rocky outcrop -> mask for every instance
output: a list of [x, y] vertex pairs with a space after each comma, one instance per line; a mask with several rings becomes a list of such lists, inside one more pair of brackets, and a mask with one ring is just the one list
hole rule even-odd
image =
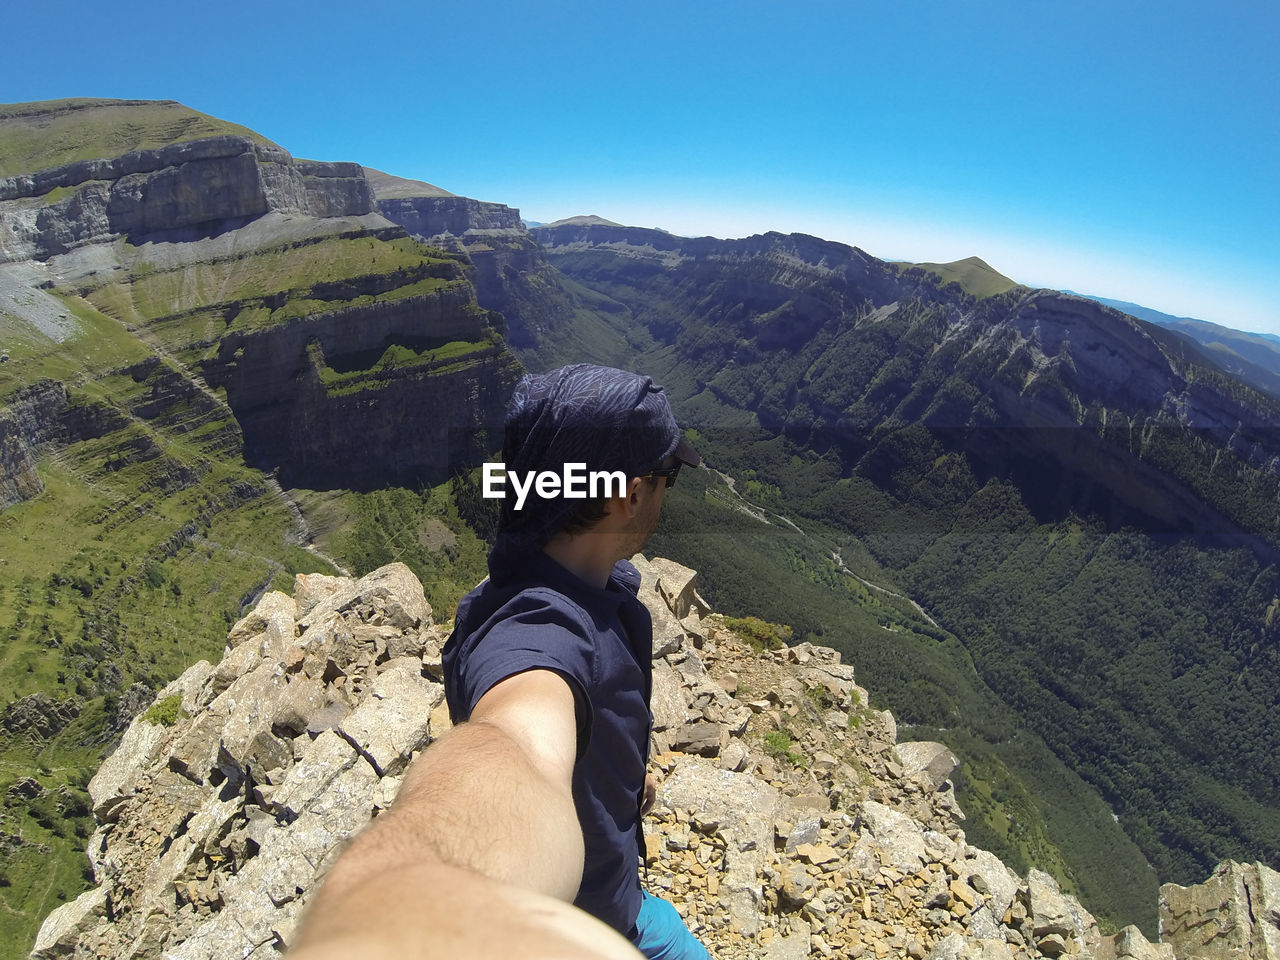
[[[759, 655], [710, 612], [695, 590], [693, 572], [671, 561], [635, 559], [644, 579], [641, 595], [656, 620], [653, 767], [660, 779], [657, 802], [646, 823], [646, 883], [667, 898], [720, 959], [818, 957], [1016, 960], [1065, 956], [1173, 960], [1169, 944], [1150, 944], [1134, 927], [1103, 939], [1089, 913], [1044, 873], [1017, 876], [992, 855], [967, 843], [948, 778], [955, 759], [939, 744], [898, 743], [893, 715], [872, 709], [837, 652], [807, 644]], [[358, 580], [301, 574], [292, 595], [269, 593], [231, 630], [221, 663], [199, 662], [167, 687], [130, 727], [88, 788], [99, 825], [87, 849], [97, 886], [49, 915], [39, 935], [32, 958], [262, 958], [280, 955], [292, 940], [298, 917], [344, 841], [392, 801], [411, 757], [450, 727], [441, 684], [440, 651], [445, 638], [409, 569], [396, 563]], [[1181, 926], [1201, 931], [1213, 910], [1231, 911], [1238, 930], [1250, 906], [1262, 925], [1229, 943], [1272, 943], [1276, 914], [1274, 873], [1255, 867], [1221, 881], [1207, 901], [1165, 889]], [[1173, 939], [1179, 958], [1228, 956], [1202, 952]]]
[[1162, 939], [1171, 945], [1177, 957], [1199, 960], [1273, 960], [1280, 957], [1280, 874], [1262, 863], [1246, 864], [1226, 861], [1204, 883], [1189, 887], [1167, 884], [1160, 891], [1160, 922]]
[[317, 217], [358, 216], [373, 212], [373, 193], [358, 164], [295, 161], [287, 151], [240, 136], [221, 136], [169, 145], [157, 150], [143, 150], [116, 157], [82, 161], [51, 169], [0, 179], [0, 255], [4, 260], [45, 259], [84, 244], [103, 241], [122, 235], [134, 237], [235, 225], [274, 210]]
[[457, 238], [479, 243], [487, 231], [525, 231], [518, 209], [501, 204], [454, 196], [376, 198], [377, 210], [381, 215], [405, 228], [410, 234], [429, 240], [437, 238]]
[[[523, 224], [518, 209], [500, 204], [453, 196], [406, 196], [406, 181], [386, 177], [394, 182], [389, 189], [396, 196], [377, 196], [377, 212], [421, 240], [465, 256], [474, 269], [477, 303], [504, 316], [509, 344], [517, 350], [533, 350], [546, 335], [548, 324], [563, 323], [573, 310], [564, 303], [560, 279], [546, 261], [536, 240]], [[437, 189], [424, 184], [424, 193]]]
[[0, 510], [39, 494], [44, 488], [34, 465], [46, 449], [85, 439], [100, 437], [120, 427], [126, 421], [120, 413], [101, 404], [73, 403], [64, 384], [45, 379], [17, 390], [0, 405]]
[[137, 718], [88, 786], [100, 827], [88, 845], [97, 887], [52, 914], [41, 930], [32, 956], [213, 958], [278, 955], [309, 892], [345, 839], [391, 801], [408, 758], [441, 731], [439, 649], [443, 639], [417, 581], [403, 565], [390, 565], [358, 581], [299, 575], [293, 597], [271, 592], [231, 630], [222, 662], [199, 662], [158, 694], [155, 705]]
[[79, 715], [81, 704], [74, 698], [51, 699], [41, 691], [16, 700], [7, 706], [0, 718], [0, 728], [8, 733], [36, 741], [46, 740], [54, 736]]
[[[312, 314], [262, 330], [225, 335], [202, 368], [204, 378], [214, 387], [222, 387], [243, 431], [246, 459], [264, 469], [279, 469], [281, 481], [290, 486], [369, 489], [392, 484], [440, 483], [458, 469], [475, 465], [490, 451], [488, 438], [500, 432], [507, 399], [522, 371], [495, 334], [492, 316], [476, 307], [470, 285], [460, 282], [431, 293]], [[321, 366], [342, 371], [372, 367], [391, 343], [424, 351], [453, 342], [473, 343], [470, 352], [383, 370], [370, 370], [358, 381], [327, 382]], [[351, 457], [353, 438], [357, 438], [362, 455]]]
[[34, 459], [15, 420], [7, 411], [0, 409], [0, 511], [37, 495], [45, 488], [36, 470]]

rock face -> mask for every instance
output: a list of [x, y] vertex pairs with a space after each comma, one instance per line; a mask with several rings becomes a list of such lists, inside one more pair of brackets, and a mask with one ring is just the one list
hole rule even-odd
[[310, 890], [346, 838], [392, 800], [406, 762], [432, 738], [433, 711], [443, 699], [438, 652], [445, 635], [434, 624], [419, 583], [403, 565], [392, 564], [358, 581], [299, 575], [293, 597], [271, 592], [232, 631], [221, 663], [199, 662], [157, 695], [157, 708], [138, 717], [88, 786], [100, 827], [87, 848], [98, 886], [52, 914], [41, 930], [32, 956], [217, 958], [279, 955]]
[[[47, 170], [0, 179], [0, 200], [6, 202], [0, 260], [42, 259], [118, 235], [136, 237], [257, 218], [271, 209], [318, 217], [359, 216], [373, 211], [372, 191], [358, 164], [295, 161], [287, 151], [242, 137], [224, 135], [131, 153], [117, 157], [82, 161]], [[54, 190], [66, 194], [49, 202]]]
[[[319, 312], [266, 329], [224, 336], [201, 370], [210, 384], [226, 388], [228, 402], [243, 430], [247, 460], [268, 469], [279, 468], [281, 481], [291, 486], [373, 488], [393, 483], [442, 482], [457, 468], [474, 466], [489, 451], [489, 433], [501, 430], [507, 399], [522, 371], [494, 333], [495, 318], [476, 308], [472, 286], [459, 282], [443, 289], [397, 300]], [[347, 357], [381, 351], [386, 344], [435, 345], [461, 341], [481, 344], [460, 361], [454, 358], [381, 373], [363, 390], [332, 389], [323, 382], [320, 363], [338, 367]], [[350, 456], [352, 438], [360, 438], [361, 456]]]
[[563, 302], [562, 279], [554, 274], [532, 234], [525, 227], [517, 209], [500, 204], [459, 197], [434, 195], [429, 185], [423, 185], [426, 196], [406, 196], [405, 181], [397, 180], [386, 190], [395, 196], [376, 195], [377, 212], [421, 240], [464, 255], [474, 268], [477, 300], [483, 308], [503, 314], [509, 344], [518, 350], [529, 350], [537, 346], [548, 332], [542, 325], [550, 318], [561, 318], [572, 309]]
[[[988, 958], [1006, 960], [1067, 956], [1172, 960], [1169, 944], [1151, 945], [1132, 927], [1104, 940], [1089, 913], [1044, 873], [1018, 877], [990, 854], [966, 843], [949, 781], [949, 754], [940, 744], [898, 744], [892, 715], [874, 711], [836, 652], [807, 644], [759, 655], [709, 612], [694, 588], [694, 572], [670, 561], [634, 558], [643, 575], [642, 598], [659, 624], [663, 647], [655, 652], [653, 769], [661, 777], [656, 806], [646, 821], [646, 883], [671, 902], [717, 957]], [[279, 956], [291, 941], [300, 914], [343, 842], [393, 800], [408, 761], [450, 725], [442, 700], [440, 650], [445, 638], [409, 569], [396, 563], [358, 579], [299, 575], [292, 597], [271, 592], [231, 630], [221, 663], [198, 662], [157, 696], [156, 705], [135, 720], [89, 786], [99, 828], [87, 848], [98, 886], [48, 916], [31, 957], [212, 959]], [[1178, 957], [1275, 957], [1277, 875], [1263, 867], [1231, 866], [1202, 889], [1166, 888], [1162, 911]]]
[[[492, 432], [500, 429], [507, 399], [522, 370], [502, 342], [503, 319], [478, 306], [473, 273], [457, 258], [423, 250], [418, 263], [402, 249], [406, 232], [377, 213], [372, 185], [358, 164], [297, 161], [281, 147], [227, 134], [0, 178], [0, 287], [18, 292], [25, 319], [53, 336], [58, 322], [75, 325], [54, 293], [93, 298], [103, 285], [115, 285], [100, 308], [143, 336], [186, 374], [186, 401], [202, 404], [221, 387], [240, 432], [230, 439], [252, 464], [294, 486], [368, 489], [393, 484], [438, 483], [490, 453]], [[39, 447], [74, 441], [55, 404], [45, 403], [35, 415], [22, 391], [0, 410], [0, 506], [39, 494]], [[524, 234], [516, 210], [447, 196], [387, 200], [414, 215], [414, 229], [433, 234], [472, 229], [486, 235]], [[326, 236], [333, 266], [282, 271], [281, 258]], [[153, 291], [135, 292], [159, 275], [172, 275], [175, 285], [151, 309]], [[264, 284], [237, 287], [229, 278], [251, 273], [260, 258]], [[379, 361], [393, 346], [401, 352], [381, 367]], [[379, 267], [378, 252], [398, 265]], [[214, 289], [237, 290], [220, 301]]]
[[43, 484], [36, 471], [34, 460], [17, 424], [6, 410], [0, 409], [0, 510], [38, 495], [43, 489]]
[[1202, 884], [1186, 887], [1170, 884], [1161, 887], [1160, 906], [1161, 935], [1172, 947], [1177, 957], [1210, 960], [1273, 960], [1280, 957], [1280, 874], [1262, 863], [1244, 864], [1229, 861], [1220, 865], [1213, 875]]
[[53, 700], [39, 692], [19, 699], [8, 705], [0, 717], [0, 727], [9, 733], [25, 737], [35, 741], [47, 739], [53, 736], [80, 714], [80, 703], [73, 698]]

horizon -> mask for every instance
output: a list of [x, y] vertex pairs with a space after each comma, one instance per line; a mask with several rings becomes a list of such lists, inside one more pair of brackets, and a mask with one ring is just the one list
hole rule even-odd
[[688, 236], [741, 237], [763, 232], [804, 233], [852, 245], [884, 260], [945, 263], [976, 256], [1015, 282], [1113, 299], [1250, 332], [1280, 334], [1280, 312], [1268, 283], [1280, 258], [1280, 130], [1265, 97], [1279, 85], [1280, 8], [1252, 0], [1209, 11], [1188, 0], [1043, 9], [1001, 0], [974, 2], [959, 20], [938, 3], [889, 8], [832, 0], [783, 6], [775, 0], [617, 8], [566, 0], [530, 9], [482, 0], [455, 8], [383, 3], [356, 19], [334, 3], [311, 4], [305, 12], [232, 4], [207, 23], [149, 0], [131, 5], [130, 16], [75, 0], [62, 15], [77, 28], [57, 40], [57, 70], [51, 72], [47, 17], [29, 5], [11, 11], [9, 48], [0, 69], [0, 98], [7, 103], [82, 97], [176, 100], [196, 110], [252, 128], [302, 158], [348, 160], [466, 196], [516, 207], [525, 219], [546, 222], [586, 214]]

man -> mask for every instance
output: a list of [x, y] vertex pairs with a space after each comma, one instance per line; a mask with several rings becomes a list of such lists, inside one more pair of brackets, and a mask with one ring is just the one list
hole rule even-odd
[[[682, 439], [664, 394], [648, 377], [583, 364], [522, 379], [510, 403], [504, 442], [504, 469], [529, 492], [517, 510], [514, 496], [504, 498], [497, 542], [489, 558], [490, 578], [462, 601], [445, 653], [446, 691], [456, 726], [414, 762], [395, 804], [339, 858], [306, 918], [296, 960], [358, 956], [635, 957], [628, 941], [650, 959], [703, 960], [707, 955], [670, 905], [641, 891], [638, 874], [641, 812], [653, 793], [645, 772], [650, 729], [651, 621], [636, 593], [640, 576], [625, 559], [639, 550], [656, 526], [662, 503], [682, 464], [698, 466], [698, 454]], [[570, 463], [601, 473], [621, 473], [619, 489], [592, 501], [563, 496], [564, 485], [531, 483], [534, 475], [565, 470]]]

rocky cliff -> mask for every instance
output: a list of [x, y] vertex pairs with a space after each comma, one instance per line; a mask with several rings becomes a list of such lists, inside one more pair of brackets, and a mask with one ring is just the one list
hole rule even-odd
[[317, 217], [358, 216], [372, 213], [372, 192], [358, 164], [299, 162], [282, 148], [260, 144], [247, 137], [223, 136], [176, 144], [114, 157], [81, 161], [55, 168], [0, 179], [0, 201], [5, 202], [0, 239], [0, 258], [7, 260], [44, 259], [82, 245], [125, 235], [138, 244], [151, 234], [224, 227], [256, 218], [272, 210]]
[[[0, 179], [0, 281], [21, 321], [59, 343], [85, 335], [77, 306], [116, 320], [155, 351], [181, 366], [199, 390], [222, 390], [243, 434], [247, 460], [265, 470], [279, 470], [284, 482], [326, 488], [438, 482], [483, 455], [519, 368], [500, 340], [503, 318], [476, 306], [477, 291], [463, 263], [414, 242], [375, 209], [373, 186], [358, 164], [298, 161], [283, 149], [253, 136], [228, 133], [67, 163]], [[174, 110], [188, 127], [201, 117], [176, 105], [100, 101], [86, 104], [17, 105], [0, 113], [0, 134], [15, 124], [35, 125], [48, 138], [78, 113], [111, 113], [115, 141], [163, 116], [156, 135], [175, 132]], [[424, 201], [388, 199], [422, 235], [520, 233], [516, 210], [447, 195]], [[13, 503], [39, 489], [28, 444], [6, 425], [0, 443], [0, 496]], [[17, 356], [8, 369], [21, 384], [30, 362]], [[40, 156], [63, 156], [56, 140]]]
[[[760, 653], [711, 613], [695, 589], [693, 572], [669, 561], [636, 559], [655, 624], [653, 765], [661, 780], [657, 803], [646, 823], [646, 876], [720, 958], [877, 957], [1006, 960], [1064, 956], [1157, 960], [1278, 956], [1277, 875], [1265, 867], [1227, 865], [1201, 889], [1164, 889], [1165, 943], [1152, 945], [1134, 927], [1103, 938], [1089, 913], [1045, 874], [1016, 875], [990, 854], [967, 844], [949, 778], [956, 761], [940, 743], [899, 742], [893, 715], [873, 710], [836, 652], [809, 644]], [[230, 631], [222, 661], [193, 665], [135, 720], [89, 787], [99, 825], [87, 848], [97, 886], [48, 916], [31, 957], [204, 959], [278, 956], [287, 948], [310, 895], [346, 839], [392, 802], [404, 770], [415, 754], [448, 730], [439, 652], [446, 637], [408, 569], [395, 563], [358, 580], [300, 575], [292, 596], [271, 592]]]
[[[418, 184], [380, 174], [374, 180], [377, 211], [419, 239], [459, 253], [473, 266], [478, 304], [503, 315], [507, 342], [526, 362], [538, 359], [539, 350], [576, 310], [564, 288], [564, 279], [548, 263], [537, 241], [520, 218], [518, 210], [504, 205], [448, 195], [428, 184]], [[579, 342], [571, 359], [579, 361], [605, 358], [591, 355], [590, 346]]]

